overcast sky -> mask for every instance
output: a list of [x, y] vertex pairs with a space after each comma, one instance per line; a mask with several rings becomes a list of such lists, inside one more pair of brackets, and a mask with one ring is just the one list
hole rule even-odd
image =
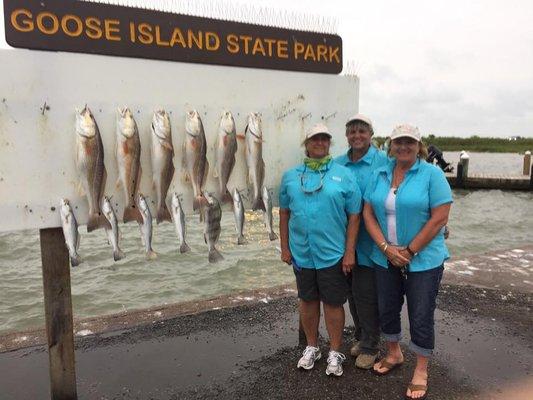
[[[516, 135], [533, 137], [533, 0], [439, 1], [435, 0], [398, 1], [394, 0], [351, 1], [319, 0], [294, 1], [280, 0], [253, 0], [257, 4], [338, 17], [339, 33], [343, 39], [344, 58], [355, 61], [360, 79], [360, 111], [373, 119], [376, 131], [381, 135], [388, 135], [396, 123], [409, 122], [419, 126], [424, 134], [467, 136], [475, 134], [482, 136], [505, 136]], [[1, 46], [6, 47], [2, 18], [0, 24]]]

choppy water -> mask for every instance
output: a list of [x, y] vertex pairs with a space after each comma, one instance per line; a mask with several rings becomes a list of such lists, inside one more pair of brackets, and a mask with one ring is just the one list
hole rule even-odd
[[[209, 264], [202, 233], [203, 227], [194, 215], [188, 217], [188, 240], [193, 252], [181, 255], [177, 252], [178, 244], [173, 225], [166, 223], [155, 227], [153, 246], [159, 257], [155, 261], [147, 262], [142, 251], [139, 231], [136, 225], [121, 225], [123, 235], [121, 246], [127, 255], [126, 259], [114, 263], [103, 231], [97, 231], [90, 234], [82, 233], [80, 251], [85, 263], [71, 270], [74, 316], [80, 318], [210, 297], [239, 290], [266, 287], [292, 282], [293, 278], [291, 269], [279, 261], [279, 254], [275, 247], [278, 241], [270, 242], [260, 213], [247, 212], [246, 234], [248, 245], [237, 246], [232, 212], [224, 212], [222, 222], [223, 229], [219, 247], [226, 259], [218, 264]], [[449, 223], [451, 234], [448, 244], [453, 257], [460, 257], [482, 252], [508, 248], [531, 242], [533, 215], [533, 193], [490, 191], [456, 191]], [[39, 240], [38, 231], [25, 231], [0, 235], [0, 331], [10, 331], [42, 326], [44, 318]], [[521, 170], [521, 155], [472, 154], [469, 169], [474, 172], [494, 172], [514, 174]], [[459, 157], [450, 156], [447, 152], [444, 156], [455, 162]], [[275, 211], [275, 226], [279, 215]]]

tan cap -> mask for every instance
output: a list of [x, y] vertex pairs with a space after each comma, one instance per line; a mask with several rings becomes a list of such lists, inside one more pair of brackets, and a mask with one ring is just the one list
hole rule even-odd
[[391, 139], [392, 140], [403, 137], [409, 137], [419, 142], [421, 141], [421, 136], [420, 132], [418, 128], [408, 124], [402, 124], [395, 127], [390, 137]]
[[360, 121], [364, 122], [370, 126], [372, 129], [373, 127], [372, 122], [369, 118], [362, 114], [357, 114], [353, 116], [346, 122], [346, 126], [347, 125], [355, 121]]
[[313, 125], [307, 132], [303, 141], [302, 144], [305, 144], [306, 141], [315, 136], [320, 134], [324, 134], [330, 137], [329, 138], [333, 137], [332, 136], [329, 131], [329, 130], [325, 124], [321, 123], [316, 123], [318, 124]]

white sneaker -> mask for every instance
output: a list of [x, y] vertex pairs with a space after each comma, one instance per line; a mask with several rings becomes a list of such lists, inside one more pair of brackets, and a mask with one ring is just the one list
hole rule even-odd
[[326, 375], [330, 375], [332, 374], [336, 376], [341, 376], [343, 373], [342, 362], [346, 359], [345, 355], [341, 353], [336, 351], [330, 350], [327, 361], [328, 364], [326, 370]]
[[313, 369], [315, 361], [318, 361], [321, 357], [321, 353], [319, 347], [307, 346], [303, 352], [303, 356], [298, 360], [297, 368], [302, 368], [308, 370]]

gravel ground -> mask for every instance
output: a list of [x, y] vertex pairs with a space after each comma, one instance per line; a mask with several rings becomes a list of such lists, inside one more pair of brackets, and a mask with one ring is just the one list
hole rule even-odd
[[[76, 361], [79, 399], [281, 399], [402, 399], [414, 365], [413, 354], [405, 348], [406, 364], [388, 376], [378, 377], [354, 367], [352, 358], [348, 356], [343, 377], [335, 378], [325, 376], [325, 360], [320, 360], [313, 371], [299, 371], [294, 367], [303, 349], [298, 346], [298, 317], [296, 311], [297, 300], [292, 296], [267, 302], [211, 311], [156, 322], [144, 326], [77, 339]], [[437, 323], [437, 348], [430, 370], [429, 391], [431, 399], [459, 399], [522, 398], [505, 394], [509, 390], [525, 389], [526, 396], [532, 396], [533, 332], [532, 299], [531, 294], [444, 284], [439, 295], [436, 317]], [[3, 399], [48, 399], [47, 353], [39, 346], [0, 354], [0, 385]], [[347, 328], [344, 352], [348, 352], [351, 330]], [[327, 343], [322, 339], [321, 346], [323, 353], [327, 351]], [[321, 337], [327, 337], [322, 326]]]

